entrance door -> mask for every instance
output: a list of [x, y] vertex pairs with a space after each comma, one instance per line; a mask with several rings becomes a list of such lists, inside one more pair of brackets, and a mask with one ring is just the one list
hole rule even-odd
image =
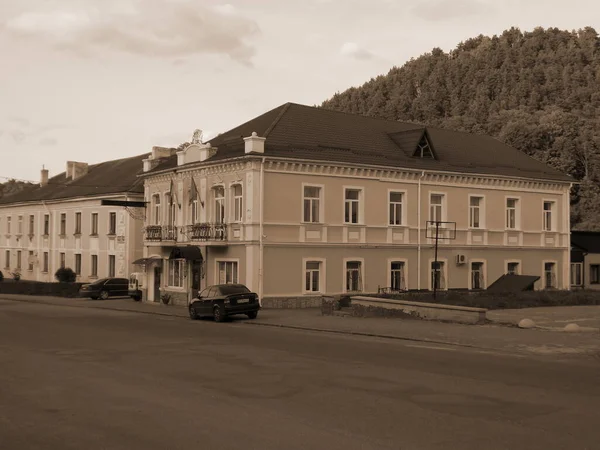
[[202, 261], [193, 261], [191, 267], [192, 267], [192, 271], [190, 291], [191, 296], [190, 300], [196, 297], [200, 289], [200, 278]]
[[161, 278], [162, 268], [160, 267], [154, 267], [154, 287], [153, 285], [154, 293], [154, 302], [159, 302], [160, 300], [160, 292]]

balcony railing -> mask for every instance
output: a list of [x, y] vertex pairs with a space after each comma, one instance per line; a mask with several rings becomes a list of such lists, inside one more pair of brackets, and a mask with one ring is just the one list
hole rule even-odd
[[177, 241], [177, 227], [170, 225], [166, 226], [156, 225], [146, 226], [145, 230], [146, 240], [149, 241], [168, 241], [166, 240]]
[[227, 240], [227, 224], [217, 223], [201, 223], [188, 226], [188, 236], [190, 240], [197, 241], [222, 241]]

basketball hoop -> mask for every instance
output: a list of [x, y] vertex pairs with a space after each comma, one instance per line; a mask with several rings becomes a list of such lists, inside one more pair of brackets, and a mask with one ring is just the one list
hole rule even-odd
[[429, 239], [435, 239], [434, 268], [436, 275], [433, 280], [433, 299], [436, 299], [438, 281], [437, 280], [437, 274], [440, 270], [440, 266], [438, 260], [438, 243], [440, 239], [445, 240], [452, 240], [456, 239], [456, 222], [442, 221], [426, 221], [426, 237]]

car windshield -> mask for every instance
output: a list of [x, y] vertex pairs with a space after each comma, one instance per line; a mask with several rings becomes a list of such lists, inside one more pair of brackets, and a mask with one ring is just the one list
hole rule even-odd
[[222, 295], [227, 295], [245, 293], [251, 292], [250, 291], [246, 286], [242, 285], [224, 285], [219, 287], [219, 289]]
[[96, 280], [95, 282], [91, 283], [91, 285], [99, 285], [104, 284], [107, 280], [107, 278], [103, 278], [103, 279]]

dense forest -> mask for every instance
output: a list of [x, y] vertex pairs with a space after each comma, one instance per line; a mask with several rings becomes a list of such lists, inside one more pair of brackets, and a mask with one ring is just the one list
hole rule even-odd
[[30, 187], [34, 186], [34, 184], [22, 181], [11, 179], [3, 183], [0, 183], [0, 198], [6, 197], [17, 193], [21, 191]]
[[600, 231], [600, 38], [594, 29], [588, 27], [577, 31], [537, 28], [529, 33], [513, 28], [493, 37], [481, 36], [467, 40], [448, 53], [437, 48], [358, 87], [353, 87], [326, 100], [321, 106], [329, 109], [491, 135], [572, 176], [581, 183], [574, 185], [572, 197], [572, 226], [576, 229]]

